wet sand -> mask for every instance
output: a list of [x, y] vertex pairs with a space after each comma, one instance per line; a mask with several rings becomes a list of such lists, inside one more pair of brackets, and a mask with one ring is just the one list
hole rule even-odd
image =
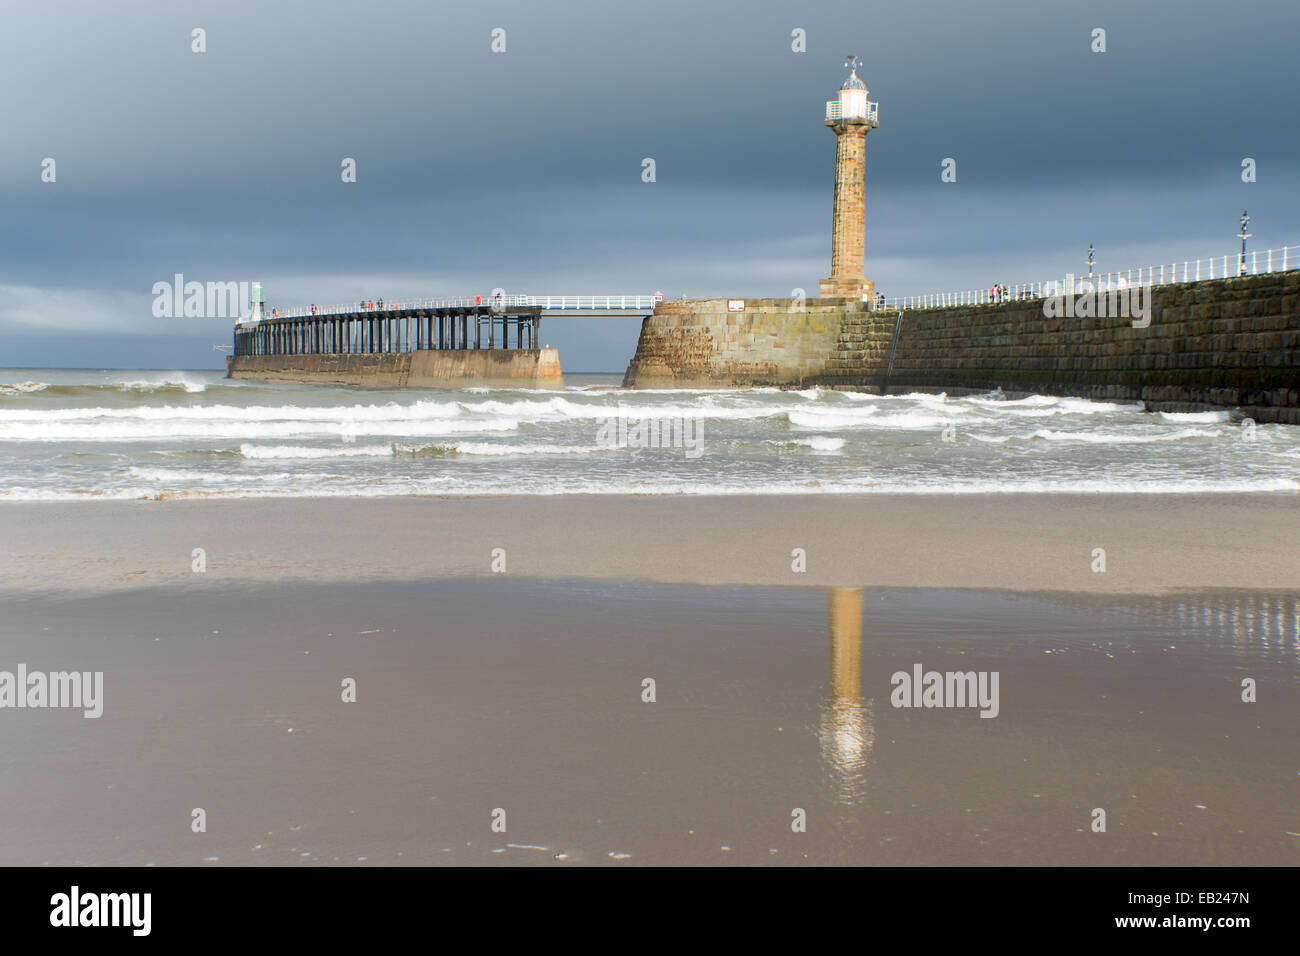
[[[548, 498], [107, 502], [0, 505], [0, 669], [104, 671], [105, 711], [96, 721], [65, 710], [0, 710], [0, 864], [1165, 864], [1292, 865], [1300, 861], [1300, 670], [1297, 666], [1299, 502], [1292, 496], [973, 498]], [[892, 707], [890, 674], [922, 668], [1000, 673], [1000, 712]], [[1258, 681], [1258, 703], [1240, 702], [1242, 678]], [[207, 832], [190, 832], [193, 808], [207, 811]], [[357, 680], [357, 702], [341, 701], [341, 681]], [[807, 811], [807, 833], [791, 832], [793, 810]], [[1090, 831], [1097, 807], [1107, 811], [1107, 833]], [[657, 701], [641, 701], [643, 679], [656, 680]], [[791, 570], [793, 548], [806, 551], [806, 573]], [[494, 809], [506, 810], [506, 833], [490, 829]], [[1093, 573], [1095, 547], [1106, 549], [1106, 573]], [[206, 571], [194, 573], [194, 548], [205, 550]], [[495, 548], [504, 549], [505, 572], [491, 570]]]
[[[1281, 495], [1134, 495], [627, 497], [194, 500], [54, 503], [0, 503], [0, 590], [39, 591], [136, 587], [192, 579], [193, 550], [204, 549], [206, 586], [271, 582], [413, 581], [455, 575], [489, 576], [494, 548], [504, 549], [508, 577], [590, 578], [726, 585], [816, 585], [938, 587], [1151, 594], [1190, 588], [1288, 589], [1300, 582], [1300, 497]], [[806, 551], [806, 573], [792, 571], [796, 547]], [[1106, 551], [1106, 573], [1092, 571], [1097, 548]]]
[[[1300, 711], [1296, 593], [1218, 591], [1147, 597], [901, 589], [741, 588], [516, 578], [234, 586], [198, 576], [159, 587], [79, 594], [3, 594], [1, 667], [104, 670], [104, 716], [93, 721], [71, 711], [0, 711], [0, 864], [609, 864], [1294, 864], [1300, 860]], [[889, 675], [919, 663], [927, 669], [1000, 672], [1000, 714], [991, 720], [970, 709], [895, 709]], [[1239, 702], [1241, 677], [1258, 680], [1258, 704]], [[1091, 833], [1092, 810], [1107, 810], [1107, 833]], [[207, 832], [190, 832], [193, 808], [206, 810]], [[807, 833], [791, 832], [793, 810], [807, 811]], [[343, 703], [340, 685], [355, 678], [357, 702]], [[643, 679], [655, 679], [656, 702], [642, 702]], [[506, 811], [506, 833], [490, 829], [496, 808]]]

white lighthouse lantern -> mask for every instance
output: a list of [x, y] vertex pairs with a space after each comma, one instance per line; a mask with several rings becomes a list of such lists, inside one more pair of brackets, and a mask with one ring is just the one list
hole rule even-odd
[[849, 56], [844, 63], [851, 70], [850, 77], [846, 79], [838, 93], [837, 100], [827, 101], [826, 124], [864, 125], [873, 127], [877, 126], [877, 104], [867, 100], [868, 91], [863, 82], [856, 74], [856, 66], [861, 64], [856, 56]]

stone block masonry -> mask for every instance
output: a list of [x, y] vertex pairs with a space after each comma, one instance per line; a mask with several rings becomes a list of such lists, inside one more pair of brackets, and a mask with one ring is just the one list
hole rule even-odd
[[1235, 409], [1259, 422], [1300, 423], [1300, 271], [1154, 287], [1149, 326], [1137, 329], [1124, 317], [1044, 318], [1042, 299], [993, 305], [905, 312], [889, 383], [891, 389], [910, 387], [1000, 389], [1006, 392], [1070, 395], [1110, 401], [1142, 401], [1152, 410], [1175, 411]]
[[868, 130], [866, 126], [836, 127], [837, 153], [835, 172], [832, 237], [832, 275], [821, 282], [819, 290], [822, 297], [839, 297], [859, 299], [865, 291], [869, 299], [874, 295], [874, 285], [863, 280], [863, 269], [865, 245], [865, 143]]
[[744, 313], [726, 313], [726, 300], [666, 303], [643, 323], [640, 343], [624, 382], [637, 387], [771, 385], [799, 387], [813, 385], [870, 390], [988, 391], [1069, 395], [1109, 401], [1142, 402], [1155, 411], [1237, 410], [1256, 421], [1300, 424], [1300, 271], [1154, 287], [1148, 328], [1134, 328], [1129, 317], [1046, 318], [1041, 299], [986, 305], [904, 311], [895, 346], [896, 313], [873, 313], [858, 303], [809, 299], [803, 312], [791, 300], [746, 300]]
[[727, 298], [659, 303], [654, 314], [644, 319], [636, 353], [624, 377], [625, 387], [722, 387], [774, 385], [799, 386], [825, 374], [827, 362], [835, 352], [845, 312], [865, 312], [865, 305], [834, 300], [808, 300], [802, 309], [796, 299], [743, 299], [743, 311], [730, 311]]

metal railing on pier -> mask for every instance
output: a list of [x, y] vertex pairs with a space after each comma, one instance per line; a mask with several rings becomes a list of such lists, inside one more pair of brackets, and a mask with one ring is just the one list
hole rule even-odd
[[496, 308], [539, 307], [547, 310], [602, 311], [653, 309], [656, 301], [661, 301], [662, 296], [650, 295], [514, 295], [481, 296], [400, 299], [394, 301], [369, 300], [365, 303], [339, 303], [322, 305], [267, 309], [265, 318], [293, 318], [411, 310], [434, 309], [478, 308], [485, 306]]
[[1114, 291], [1140, 285], [1156, 286], [1288, 271], [1300, 269], [1300, 246], [1285, 246], [1277, 249], [1247, 251], [1243, 262], [1240, 252], [1206, 259], [1190, 260], [1091, 275], [1066, 274], [1065, 278], [1006, 286], [1005, 295], [990, 288], [885, 298], [877, 306], [889, 311], [990, 304], [1001, 301], [1033, 299], [1056, 295]]

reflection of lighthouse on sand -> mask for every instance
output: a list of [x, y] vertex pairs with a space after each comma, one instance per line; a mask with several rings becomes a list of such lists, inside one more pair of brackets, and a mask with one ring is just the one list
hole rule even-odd
[[874, 729], [871, 702], [862, 700], [861, 691], [862, 613], [862, 590], [853, 588], [831, 588], [829, 610], [831, 649], [831, 692], [824, 703], [819, 731], [820, 747], [825, 771], [831, 779], [836, 804], [855, 803], [865, 796], [867, 760], [874, 744]]

